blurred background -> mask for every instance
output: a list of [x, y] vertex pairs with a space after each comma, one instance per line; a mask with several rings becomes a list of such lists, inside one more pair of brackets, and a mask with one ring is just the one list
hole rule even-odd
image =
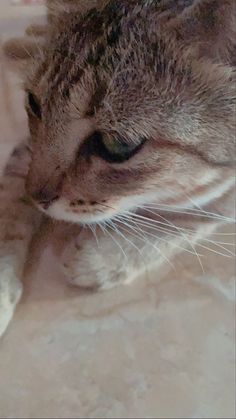
[[[234, 260], [222, 257], [204, 250], [202, 261], [205, 273], [193, 255], [179, 255], [174, 262], [175, 270], [167, 272], [154, 272], [130, 286], [101, 294], [85, 294], [67, 287], [62, 276], [58, 271], [51, 250], [46, 248], [45, 254], [33, 277], [28, 279], [29, 287], [6, 334], [0, 342], [0, 417], [61, 418], [71, 417], [106, 418], [134, 417], [173, 418], [235, 418], [235, 349]], [[1, 53], [0, 58], [0, 171], [14, 146], [25, 139], [28, 133], [20, 80], [10, 70]], [[22, 34], [28, 24], [44, 20], [45, 11], [42, 1], [31, 0], [0, 0], [0, 37], [1, 43], [10, 37]], [[234, 236], [227, 236], [227, 240], [234, 240]], [[232, 232], [234, 227], [229, 226], [227, 231]]]

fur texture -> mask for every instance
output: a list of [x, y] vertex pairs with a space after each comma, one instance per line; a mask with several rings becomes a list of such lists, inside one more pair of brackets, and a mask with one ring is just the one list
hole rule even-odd
[[[31, 27], [25, 40], [10, 40], [5, 46], [6, 55], [22, 61], [21, 71], [27, 69], [25, 78], [26, 108], [29, 116], [31, 160], [26, 182], [27, 193], [42, 212], [53, 219], [85, 225], [84, 230], [79, 235], [73, 234], [64, 250], [64, 269], [71, 283], [85, 287], [105, 289], [123, 283], [128, 283], [150, 265], [166, 262], [177, 251], [184, 250], [196, 253], [195, 244], [212, 230], [216, 224], [232, 220], [234, 215], [229, 203], [235, 183], [235, 4], [235, 0], [164, 1], [159, 0], [119, 1], [91, 1], [92, 10], [88, 10], [88, 1], [48, 1], [48, 23], [43, 27]], [[38, 34], [38, 44], [29, 36]], [[0, 283], [4, 283], [5, 273]]]

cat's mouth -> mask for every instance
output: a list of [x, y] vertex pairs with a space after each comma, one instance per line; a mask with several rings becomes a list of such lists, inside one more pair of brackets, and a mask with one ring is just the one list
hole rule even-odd
[[104, 222], [109, 220], [115, 217], [119, 213], [119, 209], [116, 205], [111, 206], [104, 200], [101, 202], [93, 201], [87, 202], [81, 199], [69, 203], [63, 198], [53, 200], [50, 204], [42, 202], [40, 203], [36, 203], [37, 208], [41, 211], [46, 215], [54, 219], [64, 221], [80, 224], [91, 224]]
[[56, 220], [79, 224], [94, 224], [105, 223], [114, 220], [118, 220], [122, 213], [128, 216], [128, 215], [143, 207], [144, 202], [148, 202], [153, 201], [154, 197], [150, 193], [146, 195], [139, 194], [125, 197], [100, 198], [99, 200], [82, 198], [82, 197], [72, 200], [68, 200], [68, 198], [61, 196], [51, 200], [50, 204], [47, 202], [34, 201], [35, 206], [46, 215]]

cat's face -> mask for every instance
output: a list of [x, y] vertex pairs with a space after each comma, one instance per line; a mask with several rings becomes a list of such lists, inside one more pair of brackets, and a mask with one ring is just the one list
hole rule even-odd
[[[234, 148], [234, 81], [230, 68], [217, 65], [206, 59], [201, 59], [163, 31], [158, 32], [153, 19], [146, 12], [124, 16], [122, 8], [117, 11], [108, 8], [100, 14], [93, 12], [79, 22], [75, 15], [66, 21], [66, 25], [56, 31], [46, 47], [43, 55], [26, 84], [27, 97], [26, 102], [31, 133], [32, 160], [27, 182], [28, 191], [39, 207], [53, 218], [76, 222], [97, 222], [111, 218], [121, 213], [152, 202], [177, 204], [195, 196], [205, 196], [211, 186], [215, 188], [222, 175], [222, 167], [232, 163]], [[148, 15], [151, 24], [147, 27]]]

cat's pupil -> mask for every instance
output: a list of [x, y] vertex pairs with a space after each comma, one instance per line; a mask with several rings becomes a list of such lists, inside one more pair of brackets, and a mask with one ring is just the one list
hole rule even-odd
[[28, 100], [29, 106], [34, 115], [38, 118], [41, 118], [41, 107], [38, 100], [33, 93], [29, 92], [28, 95]]
[[106, 161], [110, 163], [122, 163], [128, 160], [133, 156], [140, 150], [144, 143], [146, 139], [141, 139], [139, 143], [135, 145], [125, 143], [121, 139], [117, 138], [107, 138], [105, 135], [98, 131], [95, 131], [85, 142], [80, 151], [84, 156], [89, 157], [93, 155], [97, 155]]

